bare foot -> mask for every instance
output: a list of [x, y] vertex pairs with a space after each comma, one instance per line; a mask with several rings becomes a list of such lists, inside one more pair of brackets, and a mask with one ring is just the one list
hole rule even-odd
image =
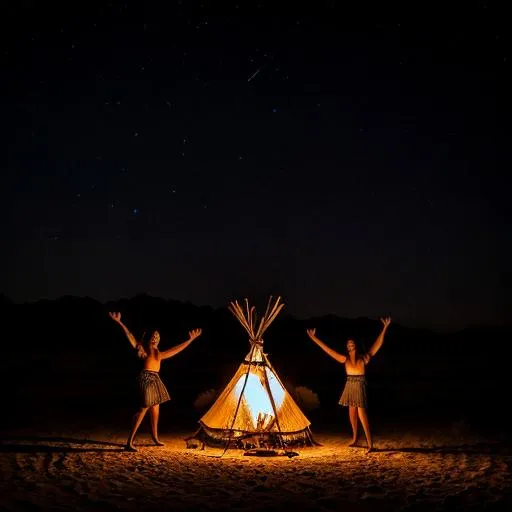
[[125, 450], [130, 452], [134, 452], [138, 451], [137, 448], [134, 447], [133, 444], [128, 444], [125, 446]]
[[374, 450], [373, 446], [369, 446], [367, 449], [367, 453], [366, 451], [367, 454], [373, 452], [374, 452]]
[[358, 440], [352, 440], [348, 445], [348, 447], [356, 447], [357, 441]]
[[154, 444], [157, 446], [165, 446], [165, 444], [159, 440], [155, 438], [153, 438]]

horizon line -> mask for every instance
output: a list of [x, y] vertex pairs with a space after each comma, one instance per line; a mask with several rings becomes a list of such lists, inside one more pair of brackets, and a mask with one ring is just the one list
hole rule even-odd
[[[20, 306], [40, 303], [41, 302], [56, 302], [66, 298], [75, 299], [88, 299], [103, 305], [119, 302], [123, 300], [131, 301], [139, 297], [149, 297], [166, 302], [173, 302], [190, 305], [196, 308], [208, 308], [214, 310], [228, 309], [229, 300], [225, 306], [220, 306], [216, 307], [209, 304], [198, 304], [187, 300], [183, 300], [153, 295], [148, 292], [139, 292], [129, 297], [125, 296], [115, 299], [100, 300], [89, 295], [77, 295], [65, 294], [55, 298], [41, 297], [37, 299], [28, 299], [21, 301], [15, 301], [5, 294], [0, 292], [0, 301]], [[400, 328], [419, 331], [428, 331], [437, 334], [453, 334], [463, 332], [467, 330], [486, 329], [512, 328], [512, 324], [476, 324], [458, 328], [437, 328], [421, 326], [410, 326], [402, 323], [394, 322], [394, 325], [399, 326]], [[319, 315], [303, 316], [285, 312], [289, 316], [297, 320], [302, 321], [325, 318], [331, 316], [341, 320], [354, 321], [359, 321], [363, 320], [371, 322], [378, 322], [378, 320], [367, 316], [349, 317], [330, 312]], [[233, 300], [241, 300], [239, 299], [230, 299]]]

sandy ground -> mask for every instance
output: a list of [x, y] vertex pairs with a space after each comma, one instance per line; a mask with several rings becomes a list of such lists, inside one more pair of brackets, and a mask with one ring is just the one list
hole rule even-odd
[[191, 432], [161, 435], [166, 447], [154, 447], [145, 433], [140, 434], [136, 442], [140, 449], [136, 454], [123, 451], [126, 432], [96, 429], [81, 430], [73, 428], [57, 433], [36, 433], [33, 428], [4, 434], [0, 443], [0, 506], [1, 510], [64, 509], [85, 510], [288, 510], [438, 510], [445, 509], [512, 510], [512, 451], [509, 445], [459, 433], [436, 431], [429, 434], [389, 432], [380, 434], [376, 440], [377, 452], [366, 455], [364, 448], [347, 448], [348, 438], [342, 435], [314, 434], [323, 447], [298, 450], [300, 456], [266, 458], [244, 457], [242, 452], [230, 451], [219, 459], [217, 450], [186, 450], [183, 437]]

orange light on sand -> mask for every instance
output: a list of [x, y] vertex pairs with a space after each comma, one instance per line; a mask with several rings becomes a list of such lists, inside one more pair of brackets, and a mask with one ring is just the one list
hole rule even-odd
[[[246, 403], [250, 413], [254, 428], [257, 429], [258, 420], [263, 417], [268, 416], [272, 421], [275, 417], [275, 413], [268, 393], [263, 382], [257, 374], [251, 372], [248, 376], [243, 395], [243, 399]], [[285, 390], [269, 369], [265, 367], [265, 370], [276, 409], [279, 410], [285, 398]], [[235, 387], [235, 395], [237, 401], [239, 399], [246, 379], [246, 375], [242, 375], [239, 379]]]

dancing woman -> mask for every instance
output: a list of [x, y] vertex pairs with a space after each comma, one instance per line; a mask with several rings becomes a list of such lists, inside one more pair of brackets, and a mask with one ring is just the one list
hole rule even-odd
[[159, 351], [160, 333], [155, 329], [146, 341], [138, 342], [129, 330], [121, 320], [121, 313], [112, 311], [109, 316], [120, 325], [132, 346], [137, 350], [138, 357], [144, 361], [144, 367], [138, 377], [138, 383], [140, 407], [134, 416], [132, 422], [132, 427], [126, 445], [126, 451], [137, 451], [133, 444], [136, 433], [148, 409], [150, 410], [151, 431], [152, 439], [157, 446], [163, 446], [158, 437], [159, 404], [170, 400], [169, 394], [159, 375], [161, 361], [173, 357], [186, 348], [196, 338], [202, 334], [202, 329], [196, 329], [189, 331], [189, 340], [164, 351]]
[[312, 340], [330, 356], [340, 363], [344, 364], [347, 376], [345, 387], [340, 399], [339, 404], [348, 407], [350, 423], [351, 423], [353, 435], [349, 446], [353, 447], [357, 444], [358, 428], [358, 417], [364, 430], [367, 441], [367, 453], [373, 451], [373, 445], [367, 412], [367, 398], [365, 370], [366, 366], [382, 346], [385, 334], [391, 322], [391, 317], [381, 319], [383, 329], [367, 353], [363, 355], [358, 354], [354, 340], [349, 339], [346, 344], [348, 355], [346, 356], [331, 349], [316, 336], [316, 329], [308, 329], [307, 334]]

